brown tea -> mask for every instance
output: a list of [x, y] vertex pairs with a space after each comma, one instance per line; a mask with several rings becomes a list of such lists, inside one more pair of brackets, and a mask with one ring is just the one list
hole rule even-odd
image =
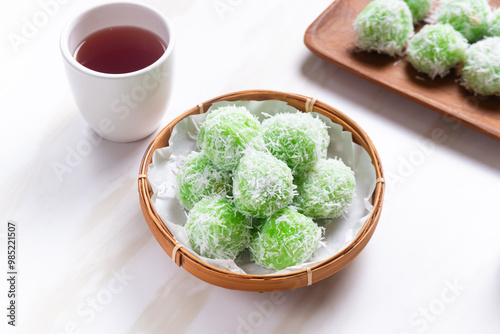
[[96, 31], [88, 36], [80, 43], [75, 52], [74, 57], [79, 63], [92, 70], [104, 73], [115, 74], [126, 73], [136, 71], [146, 67], [152, 64], [160, 58], [165, 52], [167, 45], [159, 36], [148, 30], [133, 26], [115, 26]]

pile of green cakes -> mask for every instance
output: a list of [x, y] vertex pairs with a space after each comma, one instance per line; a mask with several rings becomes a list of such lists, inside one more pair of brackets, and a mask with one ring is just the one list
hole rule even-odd
[[191, 152], [179, 170], [176, 179], [176, 196], [180, 204], [189, 212], [185, 227], [191, 247], [199, 255], [213, 259], [236, 259], [243, 250], [248, 249], [253, 260], [262, 267], [279, 270], [306, 262], [322, 244], [324, 230], [313, 219], [337, 218], [345, 213], [354, 195], [355, 189], [354, 172], [340, 160], [326, 158], [330, 139], [325, 122], [308, 113], [280, 113], [265, 119], [262, 123], [244, 107], [226, 106], [210, 111], [200, 127], [197, 142], [198, 150]]
[[[480, 95], [500, 95], [500, 8], [493, 12], [487, 0], [439, 0], [431, 13], [432, 0], [374, 0], [368, 4], [355, 20], [354, 25], [357, 36], [356, 44], [359, 49], [366, 51], [373, 51], [393, 56], [400, 56], [406, 52], [408, 60], [414, 68], [432, 78], [446, 76], [452, 68], [457, 68], [461, 75], [460, 83], [469, 90]], [[415, 34], [413, 25], [425, 20], [430, 22]]]

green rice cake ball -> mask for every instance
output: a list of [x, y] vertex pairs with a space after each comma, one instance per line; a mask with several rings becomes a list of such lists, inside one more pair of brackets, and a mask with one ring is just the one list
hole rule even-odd
[[405, 2], [408, 6], [411, 12], [413, 20], [414, 25], [415, 24], [419, 22], [425, 18], [430, 11], [431, 9], [432, 4], [432, 0], [404, 0]]
[[374, 51], [392, 56], [401, 55], [408, 39], [413, 35], [414, 31], [412, 15], [408, 6], [404, 1], [384, 0], [374, 0], [368, 4], [364, 10], [355, 19], [354, 26], [357, 37], [356, 44], [359, 49], [367, 51]]
[[500, 38], [500, 8], [496, 9], [490, 18], [489, 27], [487, 33], [488, 36], [499, 36]]
[[188, 155], [184, 164], [180, 169], [176, 178], [176, 196], [182, 206], [189, 210], [198, 202], [203, 198], [207, 196], [220, 195], [224, 197], [231, 194], [232, 180], [230, 173], [221, 169], [214, 165], [204, 152], [193, 152]]
[[251, 238], [252, 240], [256, 238], [258, 234], [258, 232], [260, 232], [267, 218], [264, 218], [252, 217], [252, 227], [251, 232], [252, 236]]
[[296, 112], [298, 113], [281, 113], [274, 116], [263, 121], [262, 125], [265, 144], [268, 150], [277, 158], [285, 162], [291, 169], [293, 174], [309, 170], [320, 158], [326, 156], [326, 152], [330, 139], [328, 134], [326, 125], [320, 120], [307, 113]]
[[487, 0], [440, 0], [439, 4], [434, 15], [436, 22], [444, 23], [448, 23], [464, 36], [471, 44], [484, 36], [488, 29], [488, 22], [491, 9]]
[[450, 69], [459, 63], [463, 62], [465, 59], [466, 50], [468, 46], [467, 40], [449, 24], [443, 24], [439, 23], [434, 25], [426, 25], [410, 40], [407, 50], [408, 61], [419, 71], [427, 74], [433, 79], [437, 76], [443, 77], [448, 74]]
[[189, 213], [185, 227], [190, 243], [194, 251], [200, 255], [206, 257], [213, 259], [230, 259], [234, 260], [239, 253], [249, 245], [251, 234], [251, 220], [247, 217], [237, 211], [234, 203], [220, 196], [214, 197], [205, 197], [200, 202], [196, 203]]
[[328, 130], [329, 127], [317, 116], [313, 116], [309, 113], [301, 113], [301, 115], [305, 115], [306, 121], [304, 121], [308, 124], [307, 128], [310, 133], [314, 137], [317, 144], [319, 143], [319, 158], [326, 158], [328, 149], [331, 139]]
[[236, 206], [239, 211], [247, 215], [263, 218], [270, 216], [279, 210], [285, 208], [292, 202], [295, 192], [296, 187], [293, 183], [293, 178], [291, 170], [283, 161], [279, 160], [268, 152], [249, 150], [244, 155], [234, 173], [233, 180], [233, 194]]
[[222, 113], [226, 113], [232, 111], [237, 111], [245, 113], [249, 110], [245, 107], [237, 107], [234, 105], [229, 105], [227, 106], [223, 106], [216, 109], [209, 110], [206, 114], [205, 117], [204, 122], [209, 121], [213, 118]]
[[353, 198], [355, 191], [355, 179], [353, 171], [340, 160], [334, 159], [321, 159], [310, 172], [296, 179], [297, 189], [298, 194], [294, 200], [294, 204], [301, 213], [313, 218], [334, 218], [340, 216], [345, 210]]
[[474, 44], [469, 47], [466, 53], [466, 58], [462, 72], [462, 83], [465, 87], [474, 92], [481, 95], [495, 95], [500, 96], [500, 37], [489, 37]]
[[207, 115], [201, 126], [197, 141], [200, 149], [205, 151], [210, 160], [220, 168], [229, 171], [234, 169], [238, 164], [244, 150], [248, 147], [254, 147], [257, 149], [265, 149], [261, 131], [261, 125], [255, 116], [251, 115], [249, 111], [244, 107], [229, 106], [220, 108]]
[[256, 263], [266, 268], [280, 270], [303, 263], [310, 258], [320, 245], [322, 234], [322, 228], [318, 227], [311, 219], [291, 208], [287, 208], [280, 211], [267, 219], [255, 238], [251, 243], [249, 248], [252, 256]]

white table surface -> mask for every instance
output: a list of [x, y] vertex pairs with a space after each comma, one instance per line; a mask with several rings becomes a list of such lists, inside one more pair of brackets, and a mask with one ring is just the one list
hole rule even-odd
[[[87, 139], [89, 128], [79, 114], [66, 81], [58, 45], [59, 32], [71, 17], [100, 1], [61, 1], [43, 27], [15, 50], [6, 36], [20, 33], [25, 20], [31, 20], [43, 9], [37, 0], [2, 2], [0, 13], [1, 30], [0, 143], [1, 164], [0, 187], [1, 278], [0, 295], [2, 333], [450, 333], [498, 333], [500, 328], [500, 143], [466, 127], [447, 121], [440, 115], [348, 73], [312, 55], [303, 44], [304, 31], [329, 4], [329, 0], [306, 1], [222, 0], [144, 0], [164, 12], [173, 22], [177, 38], [174, 93], [160, 129], [185, 110], [220, 94], [247, 89], [272, 89], [316, 97], [351, 116], [369, 134], [380, 154], [388, 183], [382, 216], [373, 238], [361, 254], [346, 269], [310, 287], [273, 294], [233, 291], [209, 285], [176, 266], [151, 235], [140, 208], [136, 181], [141, 158], [152, 137], [125, 145], [101, 140], [59, 180], [53, 164], [64, 163], [70, 151]], [[18, 251], [17, 328], [7, 327], [6, 236], [8, 220], [17, 222]], [[436, 131], [445, 133], [442, 140], [432, 138]]]

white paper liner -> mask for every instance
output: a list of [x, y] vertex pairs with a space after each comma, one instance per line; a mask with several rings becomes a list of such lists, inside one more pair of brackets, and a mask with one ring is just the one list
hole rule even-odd
[[[352, 142], [351, 132], [343, 131], [341, 126], [332, 122], [328, 117], [315, 113], [311, 113], [320, 117], [327, 124], [331, 140], [328, 151], [328, 158], [340, 158], [355, 171], [356, 187], [356, 193], [347, 213], [342, 217], [329, 220], [314, 220], [320, 225], [326, 228], [324, 241], [326, 246], [320, 247], [306, 263], [278, 271], [264, 268], [251, 261], [248, 250], [244, 251], [235, 261], [229, 260], [217, 260], [206, 258], [195, 253], [190, 246], [184, 226], [187, 219], [187, 214], [175, 197], [175, 182], [177, 173], [184, 160], [190, 152], [196, 149], [196, 141], [200, 125], [207, 114], [189, 116], [178, 123], [174, 128], [167, 147], [156, 150], [153, 155], [153, 159], [150, 165], [148, 178], [153, 189], [152, 203], [163, 222], [183, 248], [189, 251], [203, 262], [222, 269], [242, 274], [264, 275], [269, 274], [280, 274], [303, 270], [329, 258], [335, 255], [353, 241], [362, 228], [373, 209], [371, 199], [376, 183], [376, 172], [369, 155], [361, 146]], [[214, 103], [209, 110], [229, 105], [244, 106], [261, 121], [270, 115], [285, 112], [298, 112], [295, 108], [282, 101], [270, 100], [266, 101], [225, 101]]]

